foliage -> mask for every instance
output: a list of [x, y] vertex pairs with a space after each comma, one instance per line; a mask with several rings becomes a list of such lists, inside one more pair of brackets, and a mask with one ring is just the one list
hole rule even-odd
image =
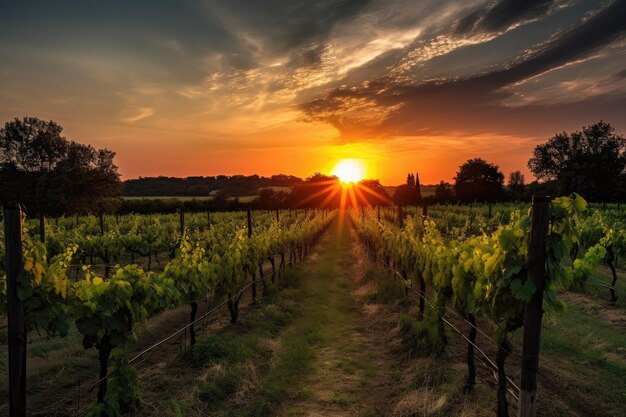
[[[253, 220], [254, 233], [249, 237], [241, 213], [214, 213], [209, 226], [207, 216], [189, 216], [181, 235], [177, 216], [126, 216], [120, 219], [106, 216], [105, 230], [101, 230], [98, 219], [92, 216], [78, 219], [66, 218], [50, 224], [47, 245], [32, 241], [37, 228], [27, 221], [23, 241], [24, 271], [19, 278], [18, 296], [25, 302], [27, 328], [44, 330], [48, 336], [65, 335], [72, 320], [82, 335], [85, 349], [96, 347], [99, 351], [101, 377], [106, 375], [110, 354], [118, 371], [109, 381], [108, 394], [101, 384], [98, 404], [89, 411], [91, 416], [118, 416], [137, 407], [139, 403], [137, 375], [123, 355], [124, 348], [151, 316], [163, 310], [178, 307], [182, 303], [206, 299], [221, 300], [228, 294], [240, 291], [253, 270], [265, 260], [275, 255], [310, 247], [333, 219], [336, 213], [328, 211], [295, 211], [277, 222], [273, 212], [255, 213]], [[82, 267], [82, 277], [76, 276], [73, 281], [68, 278], [67, 271], [71, 263], [78, 262], [88, 254], [92, 256], [123, 258], [130, 253], [150, 254], [158, 250], [172, 251], [171, 261], [161, 273], [145, 271], [134, 263], [116, 267], [111, 277], [97, 275], [87, 264]], [[6, 275], [2, 272], [0, 310], [6, 314]], [[48, 263], [48, 253], [55, 253]]]
[[524, 199], [525, 184], [525, 180], [524, 175], [518, 170], [510, 173], [507, 186], [507, 190], [514, 201], [519, 201]]
[[419, 174], [414, 175], [410, 173], [407, 176], [406, 184], [401, 185], [397, 187], [393, 196], [393, 200], [396, 204], [401, 205], [416, 205], [421, 204], [422, 200], [421, 195], [421, 191], [419, 181]]
[[121, 185], [117, 168], [113, 162], [115, 153], [106, 149], [97, 150], [90, 146], [70, 141], [61, 136], [62, 127], [53, 121], [48, 122], [32, 117], [8, 121], [0, 131], [0, 183], [4, 184], [0, 192], [0, 204], [22, 204], [31, 215], [39, 213], [52, 214], [103, 210], [109, 208], [121, 194]]
[[454, 189], [459, 200], [463, 202], [482, 202], [497, 201], [502, 199], [504, 195], [504, 191], [503, 186], [504, 176], [497, 166], [489, 163], [480, 158], [474, 158], [469, 160], [458, 168], [460, 168], [456, 175]]
[[[443, 328], [443, 317], [449, 303], [463, 317], [484, 317], [493, 323], [493, 341], [500, 346], [498, 363], [501, 387], [506, 387], [502, 380], [504, 361], [508, 351], [509, 333], [523, 325], [524, 304], [530, 300], [537, 288], [528, 279], [528, 247], [531, 223], [531, 211], [514, 210], [507, 212], [506, 221], [500, 216], [493, 229], [485, 228], [480, 232], [466, 233], [464, 228], [447, 226], [443, 224], [464, 216], [466, 221], [473, 218], [472, 207], [446, 207], [447, 214], [441, 215], [435, 209], [436, 218], [423, 218], [421, 211], [407, 218], [402, 226], [384, 219], [378, 220], [372, 210], [364, 216], [352, 215], [356, 231], [369, 248], [388, 264], [409, 277], [408, 285], [421, 291], [420, 280], [426, 282], [430, 309], [424, 322], [414, 322], [406, 318], [400, 323], [403, 337], [413, 353], [436, 351], [446, 343]], [[563, 307], [556, 295], [557, 288], [568, 288], [573, 281], [589, 274], [599, 263], [606, 252], [602, 246], [589, 247], [582, 258], [570, 263], [570, 257], [581, 244], [581, 226], [584, 222], [587, 204], [583, 198], [575, 195], [553, 199], [550, 209], [550, 226], [546, 238], [546, 281], [544, 291], [544, 310], [559, 310]], [[504, 392], [498, 397], [505, 400]]]
[[[24, 269], [18, 278], [17, 296], [24, 302], [26, 322], [27, 331], [35, 330], [44, 331], [48, 336], [67, 335], [69, 326], [68, 320], [68, 306], [67, 299], [70, 292], [70, 283], [66, 274], [70, 262], [77, 249], [77, 245], [71, 245], [63, 252], [54, 257], [48, 263], [44, 244], [31, 240], [27, 235], [23, 242], [23, 253]], [[2, 273], [0, 280], [0, 313], [7, 314], [7, 297], [6, 274]]]
[[560, 195], [576, 192], [593, 201], [614, 201], [615, 195], [623, 195], [624, 179], [624, 173], [626, 169], [626, 142], [623, 137], [615, 134], [615, 129], [608, 123], [601, 121], [595, 124], [585, 127], [580, 131], [559, 133], [534, 149], [533, 155], [528, 163], [528, 167], [539, 179], [556, 181], [557, 191]]

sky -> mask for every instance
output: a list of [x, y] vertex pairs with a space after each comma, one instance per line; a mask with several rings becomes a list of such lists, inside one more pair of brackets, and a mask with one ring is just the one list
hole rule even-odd
[[368, 175], [390, 185], [402, 183], [408, 171], [419, 171], [421, 183], [451, 181], [462, 162], [478, 156], [499, 165], [505, 175], [520, 169], [529, 181], [533, 179], [526, 165], [534, 147], [559, 132], [578, 130], [601, 119], [612, 123], [619, 134], [626, 134], [626, 0], [328, 0], [66, 1], [33, 0], [27, 1], [0, 1], [0, 122], [27, 115], [60, 122], [68, 139], [114, 150], [123, 179], [141, 176], [186, 176], [228, 174], [291, 174], [305, 177], [317, 172], [329, 173], [340, 158], [364, 159]]

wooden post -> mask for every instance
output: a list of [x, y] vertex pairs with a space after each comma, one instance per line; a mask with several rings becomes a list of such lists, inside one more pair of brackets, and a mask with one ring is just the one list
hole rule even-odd
[[378, 205], [377, 208], [377, 221], [380, 222], [380, 205]]
[[9, 415], [16, 417], [26, 417], [26, 347], [27, 337], [25, 323], [25, 313], [23, 301], [18, 298], [18, 276], [23, 272], [22, 233], [22, 212], [18, 206], [4, 206], [4, 228], [6, 257], [7, 303], [8, 333], [9, 402]]
[[424, 218], [428, 217], [428, 204], [424, 204], [423, 209], [423, 216]]
[[279, 209], [276, 209], [276, 222], [278, 223], [280, 222], [279, 213]]
[[529, 281], [534, 284], [535, 290], [530, 301], [525, 304], [524, 311], [523, 344], [522, 350], [521, 389], [519, 400], [519, 417], [535, 417], [536, 413], [537, 389], [537, 383], [536, 376], [538, 369], [541, 324], [543, 312], [542, 308], [546, 271], [546, 236], [548, 231], [550, 198], [546, 196], [533, 196], [532, 205], [532, 219], [528, 252], [528, 269], [527, 276]]
[[104, 213], [100, 212], [99, 217], [100, 228], [100, 232], [101, 236], [104, 235], [104, 219], [103, 214]]
[[363, 206], [361, 209], [361, 221], [364, 222], [365, 218], [365, 209]]
[[184, 234], [185, 226], [184, 211], [181, 209], [179, 213], [180, 221], [180, 232], [182, 236]]
[[402, 227], [402, 206], [400, 205], [398, 205], [397, 216], [398, 225], [401, 227]]
[[[256, 282], [256, 274], [254, 270], [252, 270], [252, 304], [256, 304], [256, 297], [257, 293]], [[252, 224], [251, 209], [247, 207], [247, 224], [248, 238], [250, 239], [252, 236]]]
[[45, 215], [42, 213], [40, 213], [39, 218], [40, 237], [40, 241], [41, 243], [45, 243], [46, 238], [45, 221]]
[[210, 211], [207, 211], [207, 230], [210, 230], [211, 228], [211, 224]]
[[252, 234], [252, 225], [251, 210], [249, 207], [247, 210], [247, 224], [248, 234], [248, 238], [251, 238]]

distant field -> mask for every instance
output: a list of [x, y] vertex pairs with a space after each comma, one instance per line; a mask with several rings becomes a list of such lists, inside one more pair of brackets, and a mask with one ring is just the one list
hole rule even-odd
[[[211, 196], [124, 196], [123, 199], [126, 200], [145, 200], [143, 199], [152, 200], [167, 200], [190, 201], [194, 200], [203, 201], [210, 201], [215, 198]], [[259, 196], [253, 195], [247, 196], [238, 197], [239, 201], [246, 203], [252, 201]], [[237, 197], [229, 197], [229, 199], [233, 199]]]
[[[422, 185], [421, 188], [421, 193], [422, 197], [426, 197], [434, 195], [436, 187], [436, 185]], [[394, 194], [397, 187], [395, 186], [385, 186], [383, 187], [392, 198]]]
[[151, 200], [173, 200], [188, 201], [195, 200], [210, 201], [214, 198], [210, 196], [124, 196], [123, 199], [126, 200], [142, 200], [146, 199]]
[[[211, 196], [124, 196], [123, 199], [128, 200], [141, 200], [145, 199], [154, 200], [167, 200], [190, 201], [194, 200], [203, 201], [210, 201], [215, 198]], [[422, 185], [421, 188], [422, 197], [426, 197], [434, 195], [436, 187], [435, 185]], [[257, 195], [250, 195], [238, 197], [239, 201], [245, 203], [249, 203], [259, 196]], [[272, 186], [263, 188], [269, 188], [277, 192], [290, 192], [293, 187], [284, 187]], [[395, 186], [384, 186], [384, 188], [392, 198], [397, 187]], [[231, 200], [237, 197], [229, 197]]]

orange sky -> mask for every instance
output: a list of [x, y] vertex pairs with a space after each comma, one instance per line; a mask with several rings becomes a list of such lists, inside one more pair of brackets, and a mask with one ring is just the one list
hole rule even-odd
[[390, 0], [383, 2], [360, 0], [291, 0], [288, 7], [281, 1], [175, 2], [156, 0], [86, 2], [35, 0], [2, 4], [0, 17], [0, 122], [27, 115], [60, 122], [68, 138], [115, 150], [123, 179], [141, 176], [197, 176], [245, 174], [272, 175], [282, 173], [306, 177], [316, 172], [329, 173], [340, 158], [359, 158], [366, 161], [367, 175], [391, 186], [404, 182], [407, 173], [418, 171], [423, 184], [452, 181], [460, 163], [478, 156], [499, 165], [505, 175], [520, 169], [531, 182], [533, 178], [525, 167], [534, 147], [561, 131], [574, 131], [604, 118], [624, 134], [626, 99], [626, 2], [587, 0], [568, 2], [553, 0], [514, 2], [510, 0]]

